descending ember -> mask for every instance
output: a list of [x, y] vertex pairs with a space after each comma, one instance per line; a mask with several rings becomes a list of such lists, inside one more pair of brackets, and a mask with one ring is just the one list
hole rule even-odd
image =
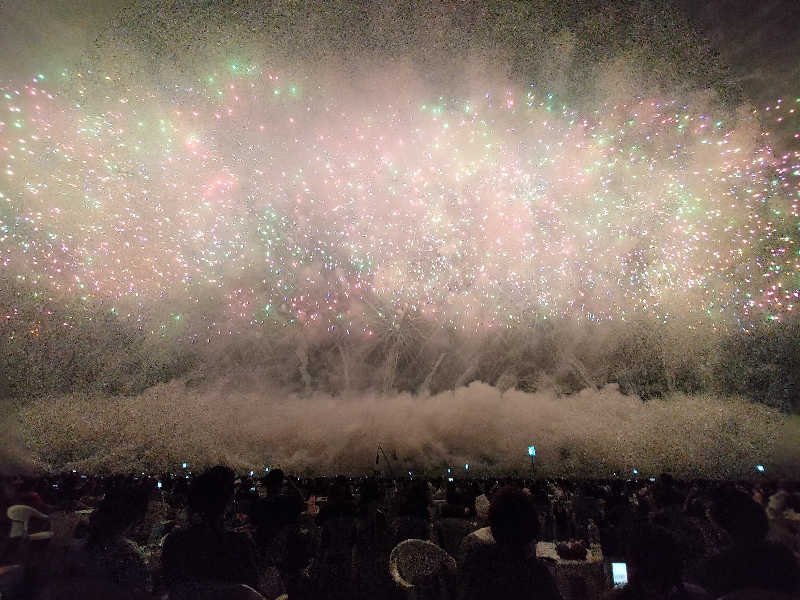
[[209, 329], [221, 316], [202, 314], [216, 299], [240, 325], [255, 326], [271, 320], [369, 335], [372, 311], [415, 312], [449, 326], [471, 329], [511, 325], [529, 310], [548, 318], [578, 315], [591, 320], [622, 319], [643, 311], [664, 319], [711, 320], [741, 325], [761, 316], [777, 319], [794, 309], [800, 292], [798, 233], [800, 157], [796, 151], [776, 156], [762, 127], [797, 128], [800, 100], [782, 100], [732, 124], [675, 99], [647, 97], [579, 113], [534, 87], [490, 89], [467, 99], [400, 92], [392, 100], [342, 91], [304, 76], [288, 77], [252, 66], [235, 65], [202, 81], [166, 89], [124, 88], [112, 79], [86, 73], [64, 73], [56, 85], [40, 74], [27, 83], [7, 83], [0, 88], [0, 247], [4, 271], [46, 293], [103, 304], [139, 319], [150, 303], [166, 300], [180, 307], [172, 316]]

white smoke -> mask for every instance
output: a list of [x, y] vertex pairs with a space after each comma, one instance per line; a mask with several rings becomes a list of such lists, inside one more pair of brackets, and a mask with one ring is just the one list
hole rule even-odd
[[396, 475], [409, 471], [442, 474], [446, 468], [470, 465], [470, 475], [509, 473], [525, 474], [528, 468], [527, 445], [536, 444], [538, 473], [553, 475], [609, 477], [613, 472], [623, 477], [635, 468], [643, 475], [667, 471], [685, 477], [740, 477], [750, 475], [756, 463], [767, 464], [772, 476], [796, 475], [797, 448], [786, 450], [797, 424], [773, 409], [743, 401], [677, 395], [644, 403], [636, 397], [620, 394], [614, 385], [561, 398], [549, 391], [530, 394], [512, 390], [505, 391], [480, 383], [431, 396], [402, 395], [360, 395], [356, 397], [300, 396], [271, 389], [243, 392], [224, 382], [196, 388], [177, 382], [154, 387], [139, 396], [125, 399], [78, 395], [34, 403], [23, 411], [24, 434], [40, 465], [47, 468], [76, 468], [94, 471], [175, 471], [183, 461], [197, 468], [223, 462], [244, 470], [272, 466], [299, 473], [369, 473], [374, 467], [375, 450], [380, 443], [389, 457]]

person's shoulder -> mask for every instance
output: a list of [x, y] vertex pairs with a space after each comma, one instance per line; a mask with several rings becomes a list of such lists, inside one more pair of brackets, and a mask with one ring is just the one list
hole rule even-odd
[[781, 542], [771, 540], [763, 542], [759, 547], [758, 551], [763, 557], [768, 564], [777, 565], [781, 568], [787, 569], [791, 569], [795, 571], [799, 570], [800, 566], [794, 553], [790, 548]]
[[534, 557], [530, 557], [531, 571], [533, 575], [534, 583], [537, 589], [541, 590], [542, 598], [555, 599], [560, 600], [561, 596], [558, 587], [556, 579], [551, 568], [548, 567], [548, 561]]
[[491, 527], [487, 526], [476, 530], [467, 535], [465, 539], [469, 539], [477, 543], [491, 544], [495, 543], [493, 536], [491, 532]]
[[198, 538], [197, 532], [194, 527], [179, 527], [174, 529], [165, 536], [163, 544], [164, 551], [170, 550], [174, 548], [181, 548], [194, 546]]
[[182, 524], [175, 527], [167, 534], [167, 538], [178, 539], [187, 537], [191, 535], [195, 528], [195, 526], [186, 524]]
[[780, 541], [772, 540], [766, 540], [761, 546], [763, 552], [772, 558], [784, 559], [793, 559], [793, 551]]
[[544, 577], [548, 578], [552, 578], [552, 572], [548, 566], [548, 562], [555, 562], [551, 559], [544, 559], [536, 557], [529, 557], [528, 559], [530, 562], [531, 568], [533, 572]]
[[269, 494], [259, 499], [258, 503], [260, 506], [267, 507], [279, 505], [284, 501], [284, 494]]
[[134, 541], [128, 538], [121, 538], [114, 543], [113, 548], [116, 553], [121, 556], [129, 556], [144, 559], [145, 554], [141, 546]]
[[669, 596], [669, 600], [713, 600], [713, 596], [704, 588], [696, 584], [688, 582], [682, 582], [683, 591], [677, 587], [673, 588]]
[[778, 576], [782, 580], [774, 582], [778, 589], [788, 590], [796, 588], [800, 583], [800, 563], [792, 550], [780, 542], [769, 541], [764, 543], [765, 552], [764, 561], [774, 575]]
[[329, 506], [331, 515], [330, 516], [347, 518], [348, 517], [354, 517], [356, 514], [356, 507], [354, 503], [350, 502], [342, 502]]
[[252, 536], [247, 531], [235, 530], [226, 530], [223, 534], [224, 545], [230, 550], [232, 548], [242, 548], [249, 549], [254, 546], [254, 541]]
[[461, 545], [462, 553], [466, 551], [473, 551], [485, 547], [495, 545], [495, 541], [491, 533], [491, 529], [489, 527], [485, 527], [467, 534], [462, 540]]
[[628, 586], [624, 586], [622, 587], [614, 588], [605, 592], [604, 594], [600, 596], [601, 600], [636, 600], [636, 594], [634, 594], [632, 589]]

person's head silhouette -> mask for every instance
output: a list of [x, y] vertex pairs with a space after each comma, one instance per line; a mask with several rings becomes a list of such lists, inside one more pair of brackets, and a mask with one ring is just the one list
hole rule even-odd
[[535, 507], [531, 496], [523, 491], [507, 486], [497, 491], [492, 498], [488, 517], [492, 534], [498, 545], [516, 549], [522, 548], [536, 539], [539, 532], [539, 524]]
[[208, 522], [214, 521], [223, 516], [226, 508], [234, 493], [235, 474], [230, 468], [223, 466], [216, 466], [199, 475], [191, 484], [188, 495], [189, 505], [192, 512]]
[[140, 521], [146, 513], [149, 497], [149, 491], [145, 485], [126, 481], [120, 480], [113, 483], [107, 491], [103, 500], [90, 518], [90, 525], [91, 529], [90, 540], [94, 542], [111, 538], [123, 534], [134, 524]]

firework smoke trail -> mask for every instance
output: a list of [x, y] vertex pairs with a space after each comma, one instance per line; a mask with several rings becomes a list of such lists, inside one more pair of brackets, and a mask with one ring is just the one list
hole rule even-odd
[[[183, 81], [168, 89], [124, 88], [110, 78], [88, 73], [61, 73], [56, 84], [44, 75], [2, 87], [0, 233], [4, 271], [48, 294], [59, 293], [139, 318], [149, 303], [166, 297], [178, 307], [171, 316], [208, 330], [221, 315], [194, 315], [192, 306], [215, 297], [242, 326], [273, 320], [370, 335], [368, 308], [376, 299], [399, 315], [411, 309], [449, 326], [471, 329], [512, 325], [531, 309], [551, 318], [578, 314], [591, 320], [620, 319], [641, 311], [662, 317], [746, 322], [755, 315], [776, 318], [793, 310], [798, 296], [798, 154], [775, 157], [753, 117], [730, 124], [672, 99], [638, 98], [581, 114], [533, 87], [494, 86], [469, 98], [438, 97], [418, 92], [398, 92], [389, 100], [381, 93], [343, 91], [304, 75], [289, 76], [253, 65], [233, 63], [188, 87]], [[798, 102], [779, 100], [771, 110], [797, 123]]]

